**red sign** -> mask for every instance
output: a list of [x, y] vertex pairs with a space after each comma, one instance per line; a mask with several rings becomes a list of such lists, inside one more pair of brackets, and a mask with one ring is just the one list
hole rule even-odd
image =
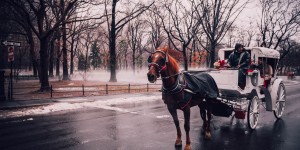
[[10, 62], [14, 61], [14, 46], [9, 46], [8, 49], [8, 62]]

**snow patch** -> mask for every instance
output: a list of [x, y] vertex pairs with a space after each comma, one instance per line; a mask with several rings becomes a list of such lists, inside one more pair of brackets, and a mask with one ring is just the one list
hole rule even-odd
[[168, 115], [163, 115], [159, 116], [157, 116], [155, 117], [159, 119], [166, 118], [170, 118], [170, 116]]
[[[115, 98], [104, 100], [98, 100], [90, 102], [72, 103], [68, 103], [68, 101], [75, 101], [71, 99], [62, 100], [58, 103], [53, 103], [55, 104], [40, 107], [22, 110], [18, 110], [9, 112], [9, 113], [4, 116], [0, 116], [1, 117], [15, 117], [31, 115], [38, 115], [61, 111], [72, 110], [83, 108], [98, 108], [117, 111], [121, 112], [130, 113], [136, 114], [138, 112], [130, 112], [129, 110], [121, 108], [116, 107], [116, 105], [126, 104], [147, 102], [159, 100], [161, 99], [161, 96], [139, 96], [135, 97], [130, 97], [124, 98], [126, 97]], [[82, 100], [86, 100], [87, 99], [81, 98]]]

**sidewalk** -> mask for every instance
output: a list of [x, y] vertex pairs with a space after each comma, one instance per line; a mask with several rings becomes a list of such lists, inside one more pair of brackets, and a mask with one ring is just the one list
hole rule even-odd
[[22, 108], [33, 107], [49, 105], [57, 103], [68, 103], [72, 104], [77, 103], [90, 102], [113, 99], [120, 98], [131, 98], [144, 96], [157, 95], [161, 95], [161, 93], [159, 92], [144, 92], [142, 93], [135, 93], [112, 95], [96, 96], [92, 96], [72, 97], [60, 98], [52, 99], [26, 100], [3, 101], [0, 101], [0, 110], [6, 110]]
[[[122, 98], [133, 97], [137, 97], [143, 95], [150, 95], [155, 93], [155, 95], [160, 94], [160, 92], [148, 92], [150, 93], [143, 92], [145, 93], [126, 94], [111, 95], [97, 96], [90, 96], [74, 97], [62, 98], [50, 99], [26, 100], [4, 101], [0, 101], [0, 110], [5, 110], [21, 108], [32, 107], [42, 106], [46, 105], [50, 105], [56, 103], [74, 103], [91, 102], [101, 100], [105, 100], [110, 99], [124, 97]], [[286, 86], [299, 84], [300, 86], [300, 81], [298, 80], [285, 80], [282, 82], [284, 82]]]

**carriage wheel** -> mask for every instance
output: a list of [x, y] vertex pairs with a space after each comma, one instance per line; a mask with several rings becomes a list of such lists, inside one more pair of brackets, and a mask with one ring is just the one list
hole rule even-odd
[[254, 96], [250, 101], [250, 102], [248, 106], [248, 110], [247, 117], [248, 127], [253, 130], [254, 129], [256, 128], [258, 121], [260, 107], [259, 100], [258, 96]]
[[281, 118], [282, 115], [285, 108], [286, 97], [286, 93], [285, 86], [281, 83], [280, 83], [277, 93], [275, 110], [273, 111], [276, 118], [279, 118], [277, 119]]

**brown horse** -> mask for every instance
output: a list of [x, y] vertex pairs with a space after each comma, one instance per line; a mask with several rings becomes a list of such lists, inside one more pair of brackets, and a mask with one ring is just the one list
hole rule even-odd
[[[210, 139], [211, 137], [210, 129], [210, 125], [212, 110], [211, 103], [215, 99], [210, 98], [204, 94], [203, 95], [199, 94], [190, 94], [194, 92], [186, 92], [185, 87], [185, 80], [182, 74], [184, 74], [179, 72], [179, 68], [178, 64], [174, 58], [168, 54], [167, 48], [160, 48], [150, 55], [148, 59], [148, 64], [149, 70], [147, 74], [149, 82], [153, 83], [161, 76], [163, 84], [162, 86], [163, 98], [164, 101], [167, 106], [168, 110], [172, 116], [177, 130], [177, 137], [175, 143], [175, 147], [182, 146], [181, 131], [177, 114], [177, 109], [181, 109], [184, 114], [184, 128], [186, 132], [186, 143], [185, 150], [190, 150], [191, 148], [190, 146], [191, 142], [189, 134], [190, 126], [190, 108], [197, 105], [200, 109], [200, 114], [203, 121], [202, 132], [205, 136], [205, 139]], [[188, 101], [184, 101], [187, 97]], [[205, 99], [205, 102], [202, 100]]]

